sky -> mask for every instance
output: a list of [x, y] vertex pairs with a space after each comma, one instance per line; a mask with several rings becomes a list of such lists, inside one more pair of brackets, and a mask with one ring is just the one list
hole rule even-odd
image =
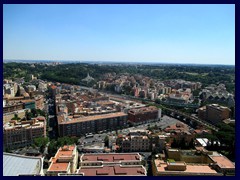
[[206, 4], [200, 5], [163, 5], [165, 4], [151, 5], [142, 4], [136, 5], [106, 5], [102, 4], [96, 5], [51, 5], [21, 4], [17, 5], [3, 4], [3, 59], [20, 60], [65, 60], [98, 61], [135, 62], [181, 63], [208, 64], [226, 64], [235, 65], [235, 5]]

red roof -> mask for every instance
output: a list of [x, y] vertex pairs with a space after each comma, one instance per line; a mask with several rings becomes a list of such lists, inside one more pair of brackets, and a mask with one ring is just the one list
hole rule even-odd
[[51, 89], [56, 89], [58, 87], [54, 85], [53, 86], [52, 84]]
[[96, 161], [111, 162], [128, 161], [140, 161], [141, 158], [139, 154], [135, 153], [128, 153], [130, 154], [124, 153], [113, 153], [111, 154], [84, 154], [81, 159], [83, 162], [90, 161]]
[[137, 166], [124, 166], [116, 165], [114, 166], [106, 166], [100, 167], [102, 166], [96, 167], [84, 167], [84, 166], [80, 168], [78, 173], [84, 173], [85, 176], [146, 176], [146, 171], [144, 167], [139, 165]]
[[[75, 145], [70, 145], [72, 146], [68, 146], [60, 147], [58, 151], [55, 155], [55, 157], [52, 157], [50, 160], [51, 164], [49, 168], [48, 167], [48, 171], [66, 171], [68, 166], [68, 164], [71, 160], [73, 155], [73, 152], [75, 148]], [[62, 161], [59, 161], [60, 160]]]

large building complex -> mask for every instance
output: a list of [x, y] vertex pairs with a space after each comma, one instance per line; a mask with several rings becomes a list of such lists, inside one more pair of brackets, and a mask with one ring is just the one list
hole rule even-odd
[[111, 153], [109, 154], [83, 154], [80, 158], [80, 167], [78, 171], [78, 173], [83, 175], [86, 176], [146, 176], [146, 170], [141, 164], [142, 157], [137, 153]]
[[14, 154], [4, 152], [3, 155], [3, 176], [38, 176], [43, 175], [43, 158], [41, 157], [32, 157]]
[[90, 133], [97, 132], [105, 130], [114, 130], [122, 128], [126, 126], [127, 122], [127, 114], [126, 114], [122, 112], [116, 112], [118, 113], [102, 114], [103, 115], [88, 116], [76, 118], [69, 116], [67, 118], [66, 114], [63, 113], [58, 116], [58, 125], [59, 135], [62, 136], [76, 136], [85, 135], [86, 133]]

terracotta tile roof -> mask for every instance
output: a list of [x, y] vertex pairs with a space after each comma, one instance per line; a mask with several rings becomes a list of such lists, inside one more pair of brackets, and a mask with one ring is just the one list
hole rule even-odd
[[[68, 167], [68, 165], [71, 159], [72, 159], [74, 148], [75, 150], [75, 145], [70, 145], [72, 146], [66, 146], [60, 147], [58, 151], [55, 155], [55, 157], [53, 157], [48, 161], [52, 163], [51, 164], [48, 169], [48, 171], [66, 171]], [[60, 158], [62, 160], [60, 161], [64, 161], [63, 162], [59, 162]]]
[[70, 163], [52, 163], [49, 168], [48, 171], [67, 171], [69, 164]]
[[139, 161], [141, 160], [141, 156], [137, 153], [128, 154], [126, 153], [116, 153], [112, 154], [84, 154], [81, 159], [83, 162], [88, 161], [96, 161], [111, 162], [128, 161]]
[[146, 176], [146, 172], [145, 168], [142, 167], [144, 166], [124, 166], [117, 165], [113, 166], [109, 166], [89, 167], [82, 167], [79, 169], [79, 173], [84, 173], [85, 176]]

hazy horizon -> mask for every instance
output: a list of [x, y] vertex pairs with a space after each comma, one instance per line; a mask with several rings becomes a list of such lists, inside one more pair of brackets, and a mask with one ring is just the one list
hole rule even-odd
[[194, 65], [222, 65], [231, 66], [235, 66], [235, 64], [213, 64], [207, 63], [209, 64], [199, 63], [187, 63], [175, 62], [171, 62], [149, 61], [117, 61], [105, 60], [107, 61], [101, 60], [103, 61], [95, 60], [54, 60], [44, 59], [40, 60], [28, 59], [29, 60], [23, 59], [3, 59], [3, 61], [10, 61], [17, 62], [17, 61], [21, 62], [21, 61], [25, 62], [30, 61], [28, 62], [33, 62], [37, 61], [42, 62], [48, 61], [47, 62], [65, 62], [73, 63], [71, 62], [78, 63], [111, 63], [116, 63], [133, 64], [138, 64], [136, 63], [143, 64], [171, 64]]
[[116, 62], [162, 63], [193, 64], [212, 64], [235, 65], [235, 10], [234, 5], [225, 4], [223, 5], [218, 4], [210, 5], [205, 4], [199, 5], [188, 4], [184, 5], [168, 5], [164, 4], [154, 5], [112, 5], [86, 5], [36, 5], [24, 4], [18, 5], [4, 4], [3, 9], [3, 59], [20, 60], [34, 60], [69, 61]]

